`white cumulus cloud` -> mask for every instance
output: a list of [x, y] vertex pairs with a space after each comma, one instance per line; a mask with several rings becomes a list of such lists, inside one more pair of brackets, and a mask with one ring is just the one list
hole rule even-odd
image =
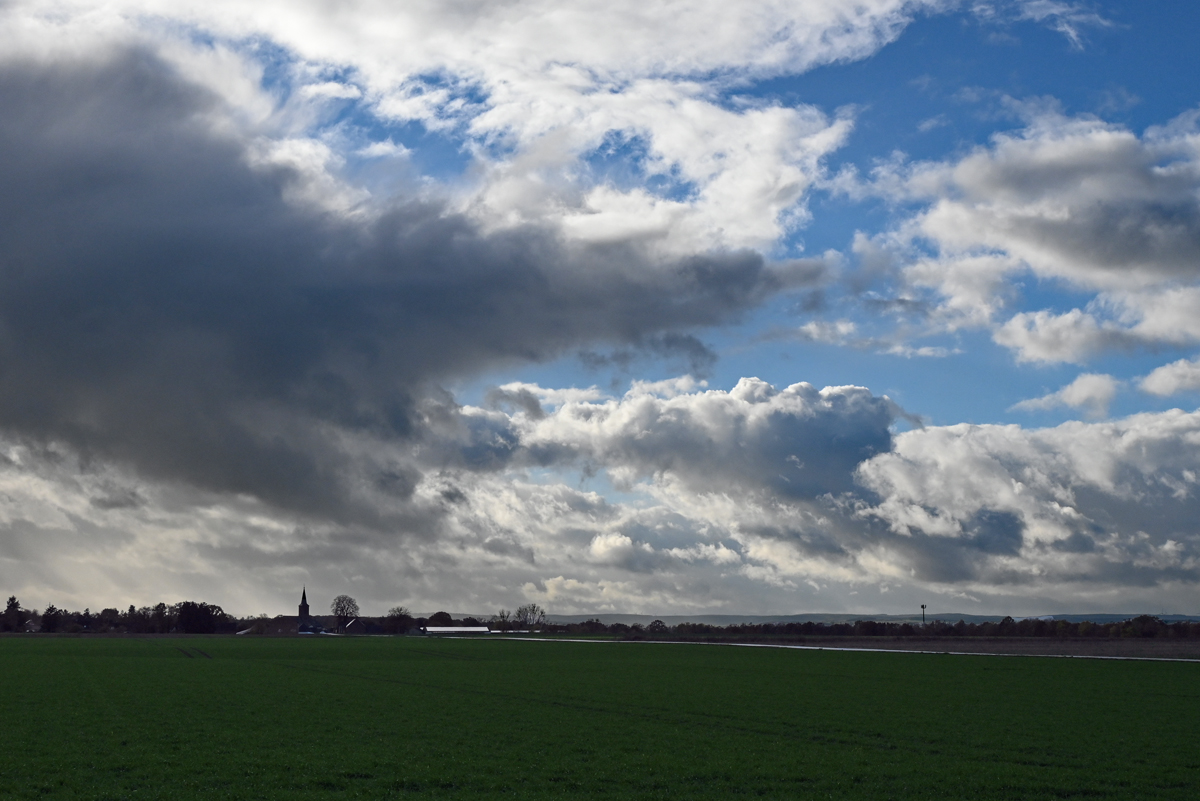
[[1121, 382], [1110, 375], [1085, 373], [1079, 376], [1072, 382], [1058, 390], [1041, 397], [1022, 401], [1014, 405], [1011, 409], [1026, 411], [1048, 410], [1064, 406], [1076, 409], [1084, 409], [1090, 417], [1103, 417], [1107, 415], [1109, 405], [1121, 386]]
[[1139, 382], [1139, 386], [1143, 391], [1160, 396], [1169, 396], [1185, 391], [1200, 389], [1200, 361], [1196, 360], [1181, 359], [1175, 362], [1158, 367]]

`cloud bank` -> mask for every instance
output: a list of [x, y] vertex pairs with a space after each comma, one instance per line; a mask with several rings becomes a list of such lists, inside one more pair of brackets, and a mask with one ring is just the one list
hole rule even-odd
[[[317, 584], [348, 584], [364, 601], [384, 606], [398, 593], [434, 606], [452, 601], [481, 609], [535, 599], [564, 612], [763, 609], [763, 598], [782, 597], [853, 608], [844, 598], [945, 597], [947, 603], [1003, 604], [1007, 609], [1051, 603], [1115, 608], [1134, 599], [1187, 599], [1200, 576], [1195, 517], [1200, 414], [1175, 411], [1100, 423], [1071, 422], [1052, 429], [964, 425], [891, 432], [900, 411], [892, 401], [858, 387], [815, 388], [804, 383], [781, 389], [747, 378], [731, 391], [708, 390], [685, 380], [635, 385], [623, 397], [510, 384], [493, 394], [493, 408], [444, 409], [440, 442], [427, 437], [421, 451], [390, 449], [392, 462], [413, 471], [412, 487], [391, 518], [396, 528], [347, 525], [312, 515], [285, 514], [254, 497], [199, 492], [189, 484], [151, 482], [59, 449], [10, 444], [3, 478], [13, 542], [27, 559], [56, 543], [69, 545], [28, 583], [91, 586], [131, 577], [148, 589], [168, 580], [199, 590], [228, 582], [231, 574], [283, 590], [298, 578]], [[365, 437], [361, 446], [378, 460], [383, 448]], [[378, 487], [362, 490], [364, 499], [386, 498]]]
[[[508, 382], [466, 405], [446, 385], [580, 351], [601, 363], [641, 352], [682, 357], [698, 374], [718, 357], [702, 337], [792, 292], [818, 293], [842, 281], [858, 299], [910, 313], [920, 324], [883, 336], [851, 319], [804, 319], [778, 338], [908, 356], [957, 355], [955, 347], [909, 345], [907, 334], [984, 330], [1024, 363], [1082, 362], [1106, 350], [1194, 344], [1199, 246], [1196, 114], [1141, 133], [1044, 105], [1012, 105], [1025, 126], [942, 162], [886, 162], [866, 181], [828, 174], [827, 160], [853, 136], [856, 110], [763, 98], [757, 84], [878, 53], [918, 15], [956, 7], [942, 2], [575, 3], [141, 3], [11, 2], [0, 8], [0, 533], [0, 575], [27, 603], [80, 605], [202, 598], [248, 613], [290, 597], [297, 585], [356, 595], [369, 612], [397, 604], [478, 612], [535, 599], [561, 613], [875, 609], [929, 598], [1035, 613], [1049, 604], [1105, 609], [1194, 597], [1197, 575], [1194, 495], [1197, 416], [1179, 410], [1034, 430], [1011, 426], [927, 426], [887, 397], [862, 386], [775, 385], [748, 376], [726, 391], [691, 378], [634, 383], [626, 394]], [[786, 239], [810, 220], [812, 193], [832, 187], [894, 203], [896, 223], [847, 246], [865, 264], [852, 276], [842, 253], [806, 258]], [[974, 4], [974, 20], [1038, 20], [1080, 44], [1099, 21], [1072, 4]], [[1018, 408], [1064, 406], [1104, 417], [1119, 381], [1097, 372]], [[1029, 275], [1091, 298], [1077, 308], [1017, 308], [1018, 282]], [[1192, 361], [1152, 370], [1139, 387], [1160, 396], [1196, 388]]]

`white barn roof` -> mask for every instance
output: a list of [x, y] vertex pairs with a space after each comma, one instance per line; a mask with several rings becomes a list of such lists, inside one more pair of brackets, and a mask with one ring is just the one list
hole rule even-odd
[[421, 629], [428, 634], [455, 634], [478, 633], [491, 633], [489, 628], [485, 626], [481, 627], [464, 627], [442, 626], [426, 626]]

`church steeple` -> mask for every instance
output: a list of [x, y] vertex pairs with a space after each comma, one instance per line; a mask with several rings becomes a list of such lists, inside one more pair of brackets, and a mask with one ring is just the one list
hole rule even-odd
[[308, 619], [309, 615], [309, 606], [306, 597], [306, 586], [302, 591], [302, 596], [299, 608], [299, 618], [302, 623]]

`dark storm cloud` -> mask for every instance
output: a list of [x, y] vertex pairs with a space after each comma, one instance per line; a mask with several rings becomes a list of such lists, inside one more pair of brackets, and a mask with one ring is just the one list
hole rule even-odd
[[645, 338], [635, 343], [633, 347], [619, 348], [607, 353], [585, 350], [580, 351], [576, 356], [584, 366], [592, 370], [614, 369], [628, 373], [640, 357], [653, 356], [676, 362], [688, 373], [697, 377], [709, 376], [717, 360], [717, 355], [695, 336], [670, 332]]
[[523, 388], [512, 390], [495, 387], [488, 390], [485, 396], [485, 402], [489, 407], [494, 408], [518, 410], [523, 412], [532, 419], [539, 420], [547, 416], [538, 399], [530, 390]]
[[[739, 252], [655, 262], [631, 245], [575, 247], [536, 227], [484, 235], [473, 223], [432, 202], [402, 202], [366, 210], [362, 221], [289, 204], [281, 198], [302, 177], [288, 167], [248, 167], [246, 140], [211, 122], [227, 112], [217, 98], [188, 83], [148, 53], [127, 49], [103, 59], [51, 66], [7, 63], [0, 75], [0, 368], [0, 426], [19, 435], [64, 442], [83, 452], [132, 464], [147, 476], [184, 481], [211, 490], [252, 494], [286, 508], [336, 518], [360, 514], [341, 486], [349, 457], [332, 444], [331, 428], [369, 433], [382, 440], [420, 440], [432, 426], [452, 424], [456, 407], [434, 390], [436, 382], [498, 363], [545, 359], [582, 346], [673, 348], [703, 360], [703, 347], [685, 329], [726, 320], [790, 281], [753, 253]], [[403, 499], [421, 475], [412, 465], [393, 464], [372, 477], [384, 492]]]

